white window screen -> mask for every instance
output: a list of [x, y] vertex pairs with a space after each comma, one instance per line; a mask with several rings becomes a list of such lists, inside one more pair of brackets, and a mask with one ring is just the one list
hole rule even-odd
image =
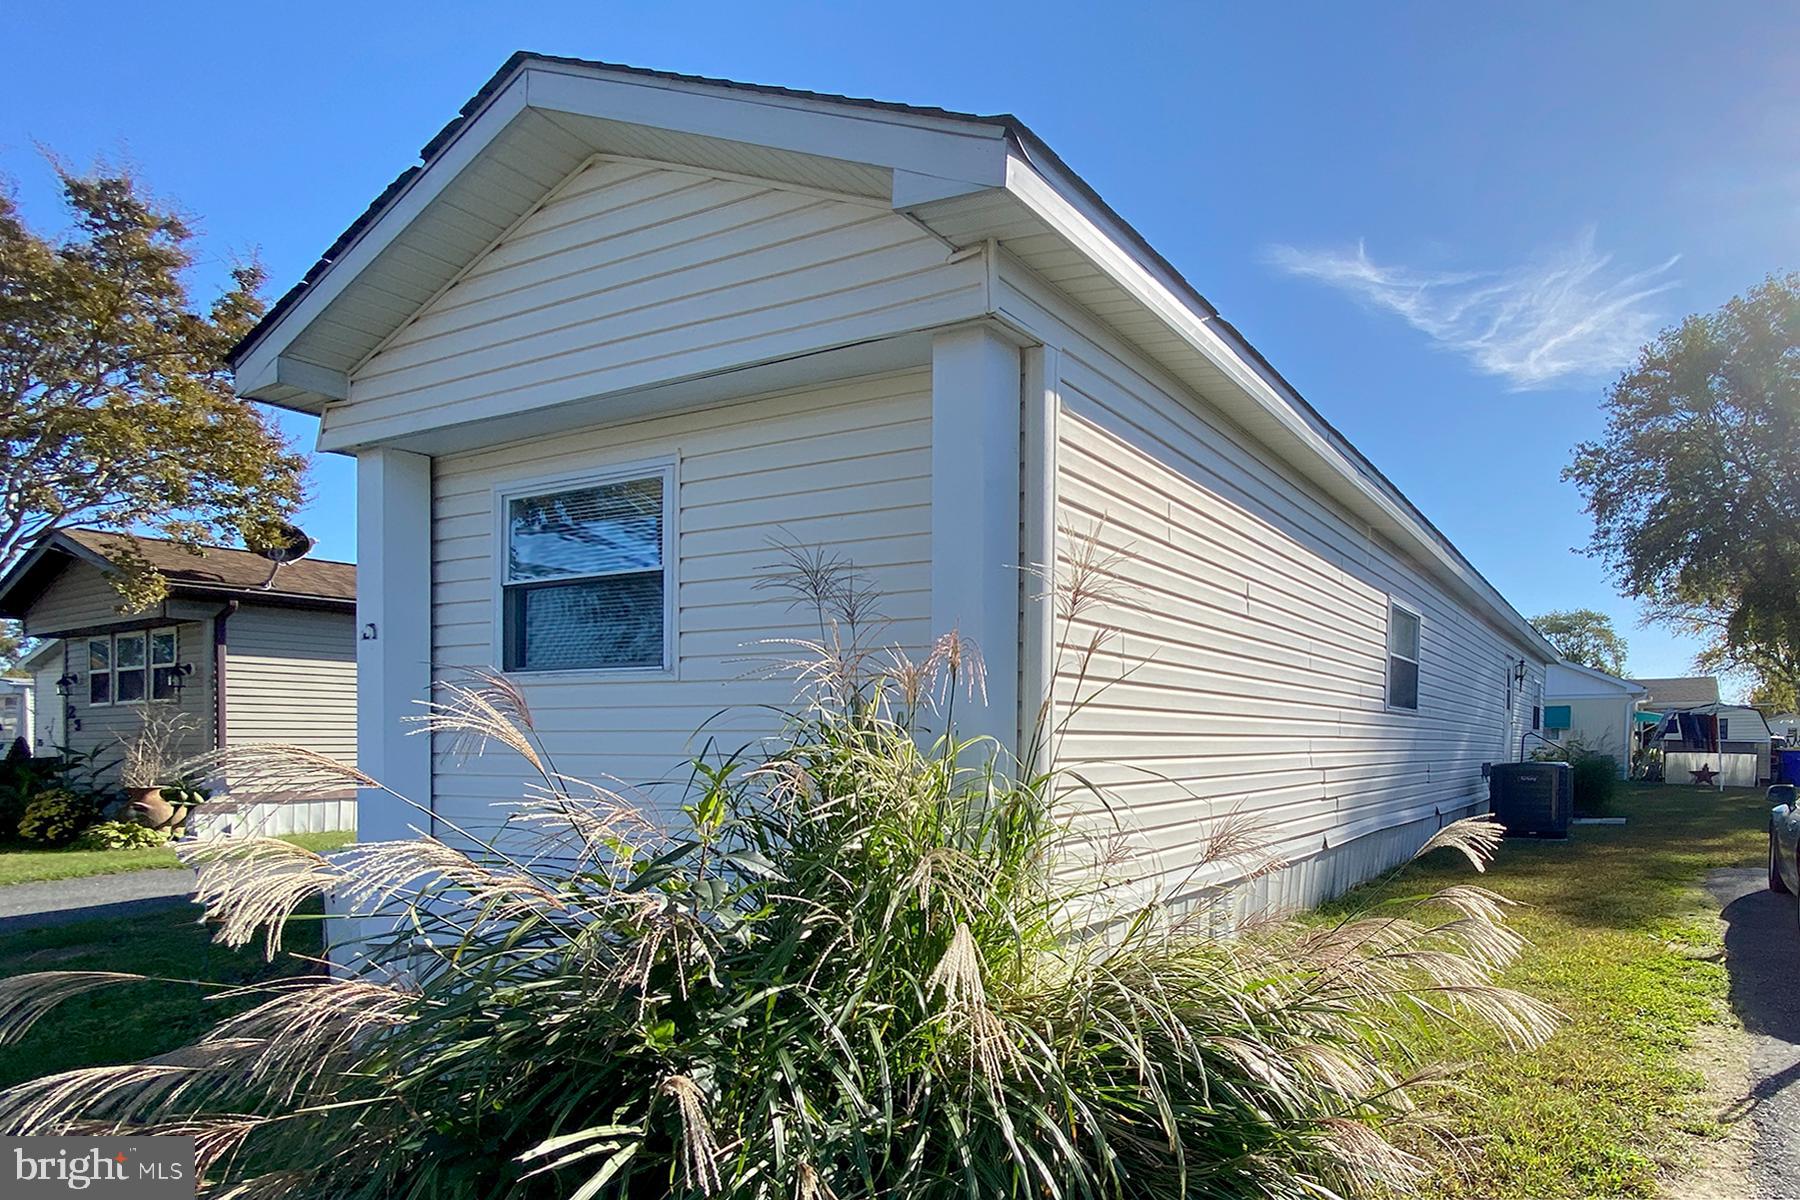
[[662, 473], [507, 499], [505, 516], [504, 657], [507, 670], [538, 671], [595, 668], [661, 668], [667, 661], [665, 527], [667, 475]]
[[1388, 667], [1387, 704], [1392, 708], [1416, 710], [1419, 705], [1420, 622], [1418, 615], [1391, 603], [1388, 626]]

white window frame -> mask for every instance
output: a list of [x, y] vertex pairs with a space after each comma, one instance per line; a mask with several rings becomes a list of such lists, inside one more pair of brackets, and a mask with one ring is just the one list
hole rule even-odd
[[[87, 686], [87, 706], [93, 708], [110, 707], [117, 703], [116, 698], [115, 656], [116, 648], [111, 634], [83, 637], [84, 675]], [[96, 671], [92, 664], [92, 644], [97, 642], [105, 644], [108, 667], [103, 671]], [[96, 674], [105, 676], [108, 681], [108, 698], [102, 702], [93, 700], [92, 681]]]
[[[1423, 616], [1419, 609], [1391, 594], [1387, 599], [1387, 608], [1384, 614], [1382, 645], [1384, 680], [1383, 708], [1389, 712], [1415, 715], [1422, 711], [1422, 699]], [[1410, 707], [1392, 704], [1392, 664], [1396, 657], [1412, 663], [1418, 673], [1414, 705]], [[1392, 636], [1393, 616], [1396, 610], [1407, 613], [1414, 619], [1418, 632], [1417, 657], [1410, 658], [1392, 650]]]
[[[491, 661], [495, 670], [506, 671], [507, 549], [509, 506], [513, 500], [660, 475], [663, 487], [663, 654], [660, 666], [596, 666], [549, 670], [514, 670], [505, 672], [523, 679], [574, 682], [670, 678], [678, 677], [678, 631], [676, 627], [678, 583], [677, 524], [679, 485], [678, 454], [618, 463], [583, 472], [510, 480], [494, 486], [491, 569], [492, 587]], [[569, 576], [569, 582], [624, 572], [587, 576]]]
[[[155, 703], [174, 703], [179, 701], [182, 686], [178, 682], [174, 695], [160, 698], [156, 696], [156, 672], [160, 670], [180, 667], [180, 634], [177, 625], [146, 629], [146, 668], [148, 672], [147, 681], [146, 700]], [[172, 640], [173, 648], [169, 661], [159, 662], [156, 655], [156, 640], [164, 634]]]
[[[141, 705], [147, 703], [174, 703], [178, 696], [157, 700], [154, 695], [154, 672], [158, 666], [169, 667], [179, 665], [180, 643], [178, 626], [160, 626], [84, 637], [80, 639], [83, 654], [88, 655], [85, 666], [85, 677], [88, 681], [87, 706], [92, 708]], [[119, 645], [121, 640], [142, 639], [145, 647], [144, 663], [140, 666], [125, 670], [143, 670], [145, 677], [144, 697], [133, 700], [120, 700], [118, 679], [121, 669], [119, 663]], [[155, 637], [166, 633], [175, 639], [174, 659], [167, 663], [154, 663]], [[89, 643], [105, 643], [108, 649], [108, 669], [102, 672], [93, 671]], [[92, 701], [92, 679], [97, 673], [109, 678], [108, 700], [101, 702]]]
[[[149, 645], [149, 630], [122, 631], [113, 635], [112, 658], [112, 703], [116, 706], [135, 706], [147, 703], [150, 693]], [[143, 692], [139, 698], [132, 700], [122, 700], [119, 690], [119, 678], [124, 670], [141, 672], [143, 676]], [[143, 658], [136, 667], [121, 669], [119, 650], [122, 641], [140, 641], [143, 647]]]

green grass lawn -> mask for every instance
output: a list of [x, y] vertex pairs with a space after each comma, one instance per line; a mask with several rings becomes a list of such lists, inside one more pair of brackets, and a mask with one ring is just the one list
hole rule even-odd
[[[9, 975], [48, 970], [109, 970], [234, 985], [311, 970], [311, 964], [295, 960], [291, 955], [318, 956], [321, 925], [315, 920], [294, 920], [285, 931], [284, 951], [273, 964], [263, 962], [262, 941], [236, 952], [211, 943], [211, 930], [195, 922], [193, 909], [174, 908], [129, 918], [91, 921], [0, 935], [0, 974]], [[0, 1088], [50, 1073], [85, 1066], [126, 1062], [171, 1050], [191, 1041], [225, 1016], [251, 1006], [255, 998], [208, 999], [215, 992], [175, 983], [145, 982], [105, 988], [68, 999], [35, 1025], [18, 1044], [0, 1047]]]
[[[1629, 818], [1623, 827], [1581, 826], [1567, 842], [1508, 841], [1483, 883], [1528, 907], [1515, 910], [1514, 923], [1532, 942], [1505, 981], [1557, 1005], [1569, 1021], [1540, 1051], [1517, 1053], [1457, 1034], [1426, 1048], [1449, 1060], [1472, 1063], [1459, 1082], [1468, 1090], [1447, 1096], [1448, 1115], [1458, 1133], [1485, 1138], [1459, 1174], [1446, 1169], [1427, 1194], [1460, 1200], [1545, 1200], [1653, 1196], [1660, 1165], [1691, 1152], [1694, 1137], [1711, 1133], [1711, 1116], [1697, 1104], [1698, 1076], [1684, 1064], [1684, 1053], [1700, 1025], [1724, 1019], [1728, 985], [1719, 926], [1699, 883], [1710, 867], [1761, 865], [1766, 855], [1767, 808], [1760, 791], [1633, 786], [1623, 792], [1614, 812]], [[1416, 895], [1473, 873], [1442, 853], [1387, 882], [1353, 894], [1356, 901]]]
[[[175, 868], [181, 866], [173, 849], [165, 847], [147, 849], [94, 851], [40, 848], [0, 845], [0, 885], [79, 878], [148, 869]], [[347, 832], [290, 835], [286, 840], [318, 852], [336, 849], [354, 840], [354, 834]]]

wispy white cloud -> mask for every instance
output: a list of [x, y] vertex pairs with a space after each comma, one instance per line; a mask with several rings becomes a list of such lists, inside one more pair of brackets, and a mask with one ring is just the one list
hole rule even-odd
[[1313, 251], [1279, 244], [1267, 250], [1268, 262], [1289, 274], [1326, 283], [1376, 307], [1394, 312], [1448, 350], [1463, 354], [1480, 372], [1504, 378], [1513, 389], [1522, 390], [1606, 374], [1625, 366], [1666, 321], [1656, 297], [1677, 285], [1669, 276], [1678, 256], [1645, 270], [1623, 271], [1597, 249], [1592, 227], [1570, 243], [1549, 250], [1514, 268], [1474, 272], [1433, 272], [1374, 262], [1360, 241], [1352, 248]]

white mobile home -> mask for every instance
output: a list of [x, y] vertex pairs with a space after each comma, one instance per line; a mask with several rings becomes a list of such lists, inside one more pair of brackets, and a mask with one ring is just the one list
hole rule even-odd
[[[774, 537], [829, 546], [864, 568], [883, 591], [893, 640], [917, 648], [953, 625], [978, 643], [989, 666], [989, 705], [967, 724], [1020, 746], [1046, 695], [1069, 700], [1050, 604], [1026, 567], [1051, 567], [1086, 532], [1126, 557], [1130, 591], [1103, 620], [1116, 629], [1104, 670], [1129, 677], [1075, 717], [1063, 751], [1116, 789], [1141, 833], [1144, 875], [1178, 878], [1213, 817], [1250, 812], [1295, 867], [1274, 884], [1282, 899], [1310, 899], [1353, 882], [1485, 802], [1482, 764], [1517, 757], [1553, 651], [1465, 558], [1164, 260], [1020, 122], [521, 54], [507, 63], [237, 349], [233, 360], [243, 394], [322, 415], [320, 447], [358, 457], [361, 764], [438, 813], [478, 824], [518, 790], [517, 766], [496, 755], [460, 764], [402, 724], [438, 679], [472, 668], [506, 669], [524, 689], [563, 771], [646, 782], [676, 776], [696, 729], [722, 708], [737, 714], [708, 735], [752, 737], [790, 688], [746, 673], [746, 645], [805, 629], [781, 598], [755, 587]], [[413, 817], [372, 797], [361, 812], [365, 837], [402, 833]]]

